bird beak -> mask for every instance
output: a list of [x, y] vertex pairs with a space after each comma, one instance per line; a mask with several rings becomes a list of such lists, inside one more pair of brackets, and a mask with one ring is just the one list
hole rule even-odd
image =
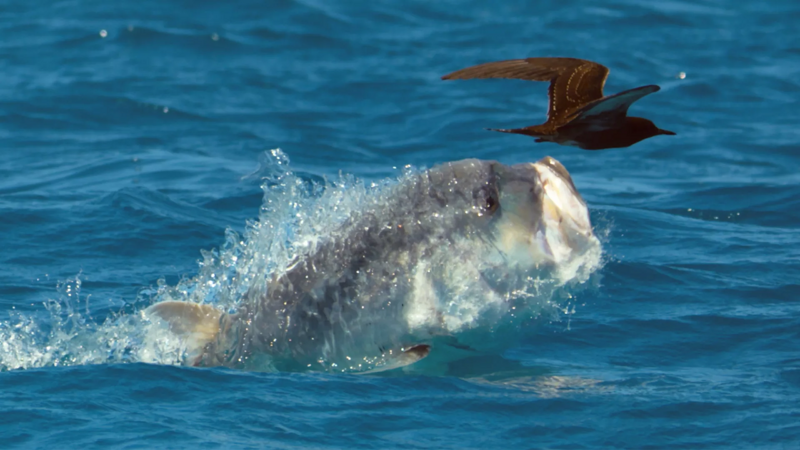
[[659, 129], [659, 134], [668, 135], [676, 135], [676, 133], [667, 130]]

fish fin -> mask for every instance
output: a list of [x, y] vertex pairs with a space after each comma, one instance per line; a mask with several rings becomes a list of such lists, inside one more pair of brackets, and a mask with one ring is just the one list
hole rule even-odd
[[194, 365], [198, 365], [207, 346], [215, 340], [220, 330], [220, 319], [223, 313], [218, 309], [210, 305], [175, 301], [165, 301], [148, 307], [144, 312], [144, 317], [152, 321], [163, 321], [168, 325], [171, 332], [185, 341], [187, 354], [186, 361]]
[[400, 353], [389, 360], [388, 360], [386, 364], [365, 372], [361, 372], [361, 374], [372, 374], [384, 372], [408, 366], [428, 356], [430, 352], [430, 346], [425, 344], [420, 344], [402, 349]]

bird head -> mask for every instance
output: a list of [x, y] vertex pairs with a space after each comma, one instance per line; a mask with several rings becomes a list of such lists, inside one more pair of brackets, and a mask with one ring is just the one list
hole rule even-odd
[[635, 117], [627, 117], [626, 119], [627, 131], [642, 140], [658, 135], [677, 135], [674, 132], [666, 130], [660, 129], [651, 121], [647, 119]]

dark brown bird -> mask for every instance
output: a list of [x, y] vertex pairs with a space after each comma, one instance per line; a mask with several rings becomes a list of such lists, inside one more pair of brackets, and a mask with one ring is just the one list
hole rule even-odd
[[576, 146], [586, 150], [597, 150], [609, 148], [628, 147], [642, 140], [658, 135], [675, 135], [674, 132], [660, 129], [648, 119], [627, 116], [628, 109], [633, 102], [660, 89], [659, 85], [651, 85], [639, 87], [608, 96], [603, 96], [603, 88], [609, 72], [605, 66], [590, 61], [572, 58], [527, 58], [486, 63], [462, 69], [444, 76], [442, 80], [501, 78], [550, 82], [548, 119], [544, 124], [515, 129], [490, 129], [501, 132], [520, 134], [536, 137], [536, 142], [552, 142], [564, 145]]

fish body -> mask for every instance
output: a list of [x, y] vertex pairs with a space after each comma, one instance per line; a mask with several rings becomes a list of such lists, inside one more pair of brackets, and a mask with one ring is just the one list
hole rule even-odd
[[564, 166], [549, 156], [537, 162], [511, 165], [473, 159], [447, 163], [405, 178], [377, 200], [351, 213], [347, 220], [312, 241], [282, 270], [270, 275], [266, 288], [253, 288], [244, 296], [237, 310], [228, 313], [206, 304], [168, 301], [155, 304], [144, 311], [146, 318], [168, 324], [171, 331], [186, 340], [186, 365], [257, 369], [266, 365], [277, 370], [317, 370], [371, 373], [406, 366], [430, 355], [481, 353], [496, 347], [492, 334], [505, 326], [514, 327], [531, 315], [540, 283], [556, 286], [584, 277], [597, 265], [601, 247], [592, 230], [588, 210]]

